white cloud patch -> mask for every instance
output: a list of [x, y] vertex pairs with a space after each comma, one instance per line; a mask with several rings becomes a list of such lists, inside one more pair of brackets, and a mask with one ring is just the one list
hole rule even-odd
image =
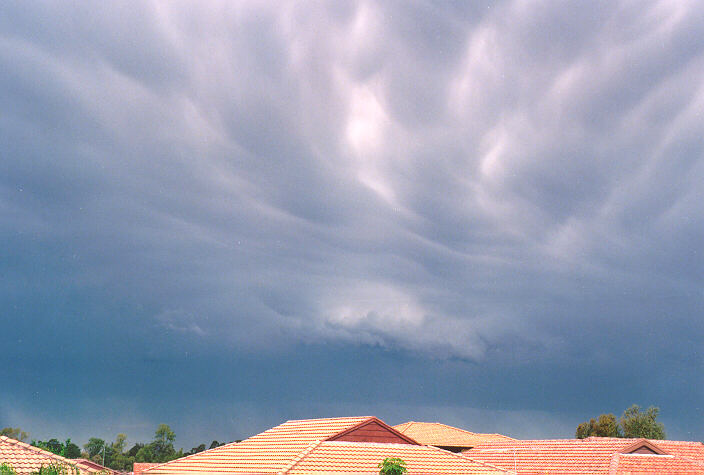
[[431, 310], [424, 308], [413, 295], [388, 285], [361, 283], [355, 287], [342, 289], [329, 295], [320, 307], [323, 332], [329, 333], [330, 337], [347, 339], [352, 341], [391, 347], [395, 346], [409, 350], [425, 352], [444, 357], [454, 355], [466, 358], [480, 358], [484, 351], [484, 343], [480, 340], [473, 321], [434, 315]]

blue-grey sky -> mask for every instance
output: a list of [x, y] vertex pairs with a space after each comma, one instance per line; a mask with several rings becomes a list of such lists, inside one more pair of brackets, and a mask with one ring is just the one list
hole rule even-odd
[[158, 422], [172, 425], [179, 446], [242, 438], [291, 418], [373, 414], [393, 424], [411, 420], [439, 421], [466, 428], [527, 438], [572, 436], [577, 423], [603, 412], [620, 413], [631, 404], [658, 405], [670, 438], [702, 440], [704, 427], [704, 8], [699, 1], [341, 2], [3, 2], [0, 6], [0, 358], [0, 426], [20, 426], [34, 437], [109, 438], [124, 431], [131, 442], [150, 439]]

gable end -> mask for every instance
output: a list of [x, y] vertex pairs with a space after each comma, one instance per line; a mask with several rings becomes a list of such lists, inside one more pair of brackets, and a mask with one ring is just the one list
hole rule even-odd
[[645, 439], [639, 439], [632, 444], [624, 448], [621, 452], [623, 454], [645, 454], [664, 455], [668, 455], [668, 453], [661, 449], [661, 448]]
[[338, 434], [328, 439], [330, 441], [363, 442], [382, 443], [391, 443], [421, 445], [414, 440], [404, 435], [376, 418], [371, 419]]

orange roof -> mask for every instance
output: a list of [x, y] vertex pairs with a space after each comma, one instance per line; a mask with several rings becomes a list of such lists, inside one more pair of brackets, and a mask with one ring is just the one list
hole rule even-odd
[[29, 474], [38, 470], [43, 466], [47, 466], [53, 464], [59, 464], [71, 467], [77, 467], [81, 474], [97, 473], [97, 470], [87, 467], [80, 467], [68, 459], [31, 445], [5, 436], [0, 436], [0, 464], [4, 463], [9, 465], [16, 470], [18, 474]]
[[632, 454], [613, 454], [609, 474], [624, 474], [622, 475], [641, 474], [704, 474], [704, 462], [695, 460], [687, 457], [668, 455]]
[[[592, 437], [585, 439], [523, 440], [496, 442], [480, 445], [462, 454], [509, 470], [516, 470], [518, 474], [606, 474], [651, 473], [679, 473], [668, 469], [660, 472], [658, 467], [695, 466], [704, 461], [704, 446], [699, 442], [670, 441]], [[651, 452], [649, 454], [629, 453], [639, 449]]]
[[144, 474], [208, 474], [221, 473], [276, 474], [326, 473], [341, 471], [349, 473], [378, 473], [378, 464], [386, 457], [400, 456], [413, 469], [413, 473], [453, 473], [447, 467], [462, 467], [462, 473], [504, 473], [504, 471], [437, 448], [418, 445], [413, 441], [401, 443], [350, 442], [333, 440], [358, 428], [373, 422], [385, 426], [391, 434], [397, 432], [374, 417], [358, 417], [289, 421], [238, 443], [229, 444], [169, 462], [146, 470]]
[[76, 459], [71, 459], [71, 461], [81, 468], [90, 468], [94, 469], [99, 472], [105, 472], [105, 475], [114, 474], [118, 474], [119, 472], [115, 470], [109, 468], [88, 459], [78, 458]]
[[436, 446], [449, 447], [465, 447], [469, 448], [480, 444], [489, 443], [496, 441], [509, 441], [516, 440], [507, 436], [499, 434], [476, 433], [439, 423], [418, 422], [410, 421], [393, 427], [404, 434], [423, 444]]
[[211, 472], [219, 472], [226, 471], [236, 473], [275, 473], [281, 471], [293, 461], [310, 443], [326, 439], [369, 420], [372, 417], [354, 417], [350, 418], [338, 418], [289, 421], [240, 442], [228, 444], [169, 462], [160, 466], [149, 469], [144, 473], [167, 473], [200, 471]]
[[145, 470], [149, 468], [160, 464], [158, 463], [151, 463], [139, 462], [135, 462], [133, 465], [133, 471], [134, 475], [138, 475], [140, 474]]
[[399, 457], [405, 462], [409, 473], [416, 474], [444, 474], [448, 475], [473, 474], [506, 474], [504, 470], [435, 447], [404, 444], [385, 444], [358, 442], [323, 441], [315, 445], [282, 473], [289, 475], [303, 475], [315, 473], [379, 474], [378, 464], [387, 457]]

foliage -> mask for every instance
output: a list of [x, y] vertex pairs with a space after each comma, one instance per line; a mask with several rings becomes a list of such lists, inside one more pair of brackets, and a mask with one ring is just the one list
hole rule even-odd
[[71, 467], [61, 464], [55, 463], [47, 466], [43, 466], [37, 471], [31, 475], [79, 475], [79, 470], [75, 467]]
[[0, 436], [6, 436], [12, 438], [16, 440], [25, 441], [28, 437], [28, 433], [24, 432], [20, 428], [4, 427], [0, 432]]
[[1, 463], [3, 464], [0, 464], [0, 475], [17, 475], [17, 473], [15, 469], [9, 465], [5, 463]]
[[590, 436], [607, 437], [620, 437], [620, 429], [615, 415], [611, 414], [601, 414], [597, 420], [591, 418], [589, 422], [579, 424], [576, 431], [576, 437], [582, 439]]
[[70, 438], [65, 441], [63, 449], [63, 453], [62, 455], [66, 458], [70, 459], [79, 458], [81, 454], [80, 448], [75, 443], [71, 442]]
[[139, 450], [146, 444], [137, 442], [127, 453], [127, 455], [131, 457], [135, 457]]
[[656, 421], [659, 411], [658, 407], [650, 407], [644, 412], [640, 412], [640, 406], [633, 405], [625, 410], [622, 416], [617, 422], [616, 417], [612, 414], [601, 414], [597, 420], [591, 418], [590, 421], [579, 424], [576, 430], [576, 437], [581, 439], [592, 436], [605, 437], [643, 438], [656, 439], [665, 439], [665, 434], [664, 425]]
[[[68, 458], [74, 458], [83, 457], [115, 470], [126, 472], [132, 471], [134, 462], [157, 462], [161, 463], [205, 450], [207, 444], [200, 444], [184, 454], [183, 449], [174, 449], [174, 443], [176, 438], [175, 434], [167, 424], [160, 424], [155, 432], [154, 439], [147, 443], [137, 442], [127, 451], [127, 435], [118, 433], [114, 442], [107, 442], [101, 438], [91, 437], [83, 447], [83, 451], [68, 438], [63, 444], [58, 439], [54, 438], [44, 441], [31, 440], [33, 445]], [[3, 430], [3, 435], [17, 436], [28, 435], [19, 429], [7, 428]], [[64, 473], [62, 472], [51, 472], [52, 467], [44, 467], [42, 474]], [[225, 445], [215, 440], [210, 444], [210, 448]], [[14, 472], [4, 472], [0, 471], [0, 475], [14, 475]]]
[[86, 451], [88, 456], [87, 458], [93, 459], [97, 455], [102, 453], [104, 449], [105, 445], [105, 441], [99, 438], [91, 437], [88, 442], [83, 446]]
[[380, 475], [402, 475], [407, 472], [406, 466], [405, 462], [401, 459], [396, 457], [386, 457], [378, 466]]
[[665, 439], [665, 432], [664, 425], [656, 421], [659, 412], [659, 408], [650, 406], [645, 412], [641, 412], [639, 405], [633, 405], [625, 410], [621, 420], [621, 426], [623, 431], [624, 437], [634, 438]]
[[163, 463], [183, 456], [183, 450], [176, 451], [173, 444], [175, 440], [175, 435], [168, 425], [164, 424], [160, 424], [156, 430], [154, 440], [140, 448], [135, 455], [135, 462], [156, 462]]
[[195, 447], [193, 447], [190, 451], [186, 452], [184, 452], [184, 456], [191, 455], [204, 451], [206, 446], [204, 445], [206, 444], [200, 444], [199, 446]]
[[31, 445], [51, 452], [66, 458], [79, 458], [81, 454], [80, 448], [69, 439], [62, 443], [58, 440], [54, 438], [47, 441], [35, 440], [31, 440]]

